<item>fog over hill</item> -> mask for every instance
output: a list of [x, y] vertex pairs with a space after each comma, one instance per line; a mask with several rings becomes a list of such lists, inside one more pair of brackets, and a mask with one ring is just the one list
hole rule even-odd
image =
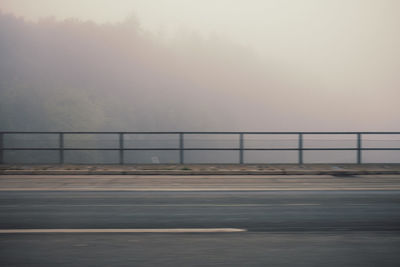
[[242, 130], [249, 131], [300, 130], [398, 130], [400, 109], [396, 96], [400, 96], [398, 84], [391, 84], [391, 89], [382, 84], [382, 94], [378, 97], [371, 90], [337, 91], [327, 90], [317, 77], [304, 76], [302, 70], [287, 70], [283, 63], [279, 65], [260, 58], [256, 52], [217, 35], [205, 36], [196, 32], [185, 31], [168, 40], [141, 28], [140, 23], [134, 16], [119, 23], [97, 24], [93, 22], [75, 19], [59, 20], [48, 18], [34, 22], [0, 12], [0, 130], [35, 131], [193, 131], [227, 131]]

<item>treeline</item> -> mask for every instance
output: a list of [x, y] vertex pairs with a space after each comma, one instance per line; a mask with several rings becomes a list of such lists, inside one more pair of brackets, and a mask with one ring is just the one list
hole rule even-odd
[[134, 17], [117, 24], [98, 24], [73, 19], [58, 21], [50, 18], [32, 22], [0, 12], [0, 130], [14, 130], [23, 131], [46, 130], [64, 131], [79, 130], [139, 131], [192, 130], [233, 130], [243, 128], [240, 124], [251, 113], [255, 111], [257, 104], [272, 102], [267, 99], [260, 101], [257, 91], [265, 91], [266, 70], [253, 54], [246, 49], [217, 37], [204, 38], [194, 33], [186, 32], [167, 42], [160, 37], [143, 30]]

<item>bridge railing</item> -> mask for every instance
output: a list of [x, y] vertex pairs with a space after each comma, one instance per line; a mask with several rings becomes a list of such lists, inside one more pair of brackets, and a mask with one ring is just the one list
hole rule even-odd
[[[178, 152], [178, 164], [185, 164], [185, 152], [190, 151], [230, 151], [236, 153], [238, 157], [237, 164], [242, 164], [247, 163], [245, 155], [245, 152], [256, 151], [293, 151], [297, 153], [297, 164], [304, 164], [304, 153], [307, 151], [355, 151], [354, 163], [363, 164], [363, 151], [400, 151], [399, 141], [395, 146], [364, 146], [364, 140], [368, 140], [368, 136], [386, 136], [400, 135], [400, 132], [13, 132], [10, 131], [6, 132], [0, 132], [0, 164], [8, 163], [6, 159], [5, 153], [11, 151], [52, 151], [58, 153], [56, 163], [61, 164], [65, 164], [65, 153], [68, 151], [114, 151], [118, 153], [118, 164], [126, 164], [125, 156], [128, 151], [173, 151]], [[186, 145], [185, 139], [195, 135], [205, 136], [226, 135], [234, 137], [235, 146], [221, 146], [220, 145], [200, 147]], [[85, 145], [84, 139], [79, 146], [65, 146], [65, 138], [76, 135], [106, 136], [112, 136], [115, 140], [114, 145], [105, 147], [94, 147]], [[153, 136], [175, 136], [175, 141], [173, 145], [158, 147], [157, 145], [145, 146], [128, 146], [126, 136], [130, 135]], [[269, 146], [250, 146], [246, 144], [254, 135], [261, 136], [275, 135], [284, 136], [291, 136], [292, 145], [283, 147]], [[327, 135], [343, 136], [350, 137], [355, 144], [354, 146], [337, 146], [333, 147], [328, 145], [308, 145], [304, 142], [311, 136], [325, 136]], [[22, 144], [15, 141], [6, 142], [7, 137], [14, 137], [19, 135], [27, 136], [34, 135], [44, 135], [52, 137], [52, 145], [33, 146], [29, 142], [29, 137]], [[320, 143], [327, 142], [321, 138]]]

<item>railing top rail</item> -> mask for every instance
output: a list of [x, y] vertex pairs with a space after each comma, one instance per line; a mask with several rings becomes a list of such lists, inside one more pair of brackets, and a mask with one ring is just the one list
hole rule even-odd
[[273, 131], [267, 132], [257, 131], [251, 132], [229, 131], [212, 131], [208, 132], [204, 131], [162, 131], [120, 131], [118, 132], [104, 131], [45, 131], [0, 131], [1, 134], [211, 134], [250, 134], [266, 134], [264, 135], [273, 134], [291, 135], [304, 134], [321, 135], [328, 134], [332, 135], [353, 134], [378, 134], [376, 135], [385, 134], [400, 134], [400, 132], [380, 131], [359, 132], [355, 131], [344, 132], [340, 131], [300, 131], [296, 132], [286, 131]]

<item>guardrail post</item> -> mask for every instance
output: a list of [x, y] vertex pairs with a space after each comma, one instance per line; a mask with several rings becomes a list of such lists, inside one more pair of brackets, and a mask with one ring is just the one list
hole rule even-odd
[[124, 135], [123, 133], [119, 133], [119, 164], [122, 165], [124, 164]]
[[64, 133], [59, 133], [59, 164], [64, 164]]
[[357, 164], [361, 164], [362, 162], [362, 137], [361, 133], [357, 133]]
[[243, 136], [244, 137], [243, 133], [240, 133], [239, 136], [239, 163], [242, 164], [244, 163], [244, 157], [243, 159], [244, 153], [243, 155], [244, 144], [244, 140]]
[[3, 156], [3, 133], [0, 133], [0, 164], [3, 164], [3, 159], [4, 161]]
[[179, 158], [180, 164], [184, 164], [184, 133], [179, 133]]
[[301, 166], [303, 163], [303, 133], [299, 133], [298, 136], [298, 162]]

